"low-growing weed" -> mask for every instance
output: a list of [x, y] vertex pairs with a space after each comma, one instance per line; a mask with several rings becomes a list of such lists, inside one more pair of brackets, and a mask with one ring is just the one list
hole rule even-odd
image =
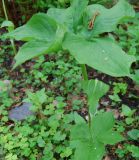
[[38, 158], [43, 160], [49, 159], [47, 160], [63, 159], [70, 156], [73, 152], [69, 145], [69, 141], [68, 137], [69, 137], [70, 130], [73, 120], [73, 115], [72, 113], [68, 114], [63, 113], [65, 112], [64, 108], [67, 104], [59, 97], [55, 97], [58, 101], [54, 102], [54, 98], [49, 96], [48, 98], [47, 93], [44, 89], [41, 90], [35, 93], [28, 92], [28, 97], [25, 101], [32, 103], [32, 107], [31, 109], [35, 114], [30, 117], [25, 121], [12, 123], [9, 127], [1, 125], [0, 132], [1, 133], [0, 142], [4, 150], [5, 155], [7, 160], [16, 159], [25, 159], [27, 158], [33, 160], [38, 159]]

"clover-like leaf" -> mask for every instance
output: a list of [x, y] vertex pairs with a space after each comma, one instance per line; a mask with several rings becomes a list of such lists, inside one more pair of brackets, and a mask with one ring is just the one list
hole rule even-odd
[[136, 140], [138, 140], [139, 138], [139, 130], [137, 129], [133, 129], [129, 131], [128, 130], [128, 135], [131, 139]]

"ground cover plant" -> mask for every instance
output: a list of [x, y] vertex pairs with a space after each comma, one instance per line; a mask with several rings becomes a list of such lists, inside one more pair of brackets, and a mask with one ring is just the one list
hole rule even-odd
[[[133, 8], [127, 1], [123, 0], [119, 1], [116, 5], [109, 9], [97, 4], [91, 4], [86, 0], [85, 1], [73, 0], [70, 7], [61, 9], [55, 8], [48, 9], [47, 13], [37, 13], [24, 25], [14, 30], [9, 30], [10, 25], [8, 20], [3, 22], [2, 27], [8, 27], [9, 32], [1, 36], [2, 40], [7, 39], [21, 41], [23, 45], [19, 49], [14, 58], [15, 62], [11, 64], [10, 69], [13, 67], [12, 71], [8, 72], [9, 68], [5, 68], [5, 61], [1, 61], [2, 71], [2, 79], [12, 78], [4, 74], [5, 70], [17, 80], [11, 81], [4, 81], [3, 79], [0, 83], [1, 103], [1, 124], [0, 131], [2, 135], [0, 139], [1, 157], [8, 160], [25, 159], [53, 159], [94, 160], [109, 159], [109, 155], [118, 159], [122, 159], [139, 158], [138, 135], [138, 123], [139, 121], [137, 108], [131, 110], [130, 106], [122, 103], [127, 93], [133, 100], [138, 101], [138, 88], [136, 94], [129, 90], [128, 85], [125, 81], [124, 77], [133, 83], [138, 87], [138, 54], [136, 50], [136, 45], [138, 38], [134, 39], [134, 46], [129, 47], [124, 38], [129, 36], [125, 33], [124, 26], [125, 24], [128, 28], [130, 36], [130, 41], [133, 41], [132, 37], [135, 33], [136, 29], [134, 28], [135, 24], [135, 12]], [[20, 97], [24, 103], [30, 103], [31, 107], [32, 115], [22, 121], [9, 120], [9, 107], [21, 102]], [[121, 106], [121, 114], [117, 109], [110, 109], [116, 106]], [[108, 77], [111, 79], [106, 84], [102, 77]], [[5, 57], [4, 53], [8, 48], [2, 48], [1, 56]], [[91, 72], [87, 73], [87, 70], [93, 70], [93, 77], [91, 77]], [[21, 67], [19, 66], [27, 61], [29, 61]], [[118, 44], [117, 35], [120, 39]], [[101, 78], [96, 76], [102, 74]], [[115, 79], [119, 81], [112, 83]], [[19, 73], [22, 76], [18, 78]], [[22, 93], [19, 92], [20, 88]]]

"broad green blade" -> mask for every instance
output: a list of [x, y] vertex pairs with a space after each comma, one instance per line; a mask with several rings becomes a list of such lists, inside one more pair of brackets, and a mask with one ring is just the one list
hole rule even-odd
[[98, 136], [98, 140], [102, 142], [106, 145], [109, 145], [107, 144], [112, 145], [113, 145], [119, 142], [124, 140], [123, 136], [118, 132], [110, 130], [111, 131], [109, 131], [105, 133], [105, 132], [102, 134]]
[[76, 149], [75, 152], [74, 159], [77, 160], [101, 160], [105, 152], [105, 148], [104, 144], [98, 141], [96, 140], [98, 139], [92, 139], [91, 133], [88, 124], [82, 123], [83, 124], [78, 124], [72, 127], [71, 132], [71, 142], [72, 146]]
[[14, 68], [23, 63], [26, 62], [26, 61], [39, 56], [43, 54], [47, 54], [52, 52], [56, 52], [61, 49], [61, 46], [65, 31], [66, 30], [62, 27], [64, 26], [58, 26], [55, 35], [54, 39], [50, 42], [49, 42], [42, 40], [32, 40], [24, 44], [19, 50], [16, 56], [15, 57], [16, 62], [14, 66]]
[[57, 29], [57, 25], [56, 22], [47, 15], [43, 13], [40, 13], [33, 15], [33, 17], [24, 25], [16, 29], [12, 32], [11, 32], [4, 36], [17, 39], [18, 40], [22, 40], [26, 41], [33, 40], [40, 40], [51, 41], [55, 37], [55, 33]]
[[88, 127], [87, 123], [80, 123], [80, 124], [73, 126], [71, 130], [71, 136], [70, 136], [72, 141], [77, 140], [84, 140], [82, 141], [90, 139], [89, 127]]
[[109, 144], [112, 145], [113, 145], [119, 142], [124, 140], [124, 139], [119, 132], [115, 131], [113, 131], [114, 124], [115, 122], [114, 117], [112, 113], [113, 112], [103, 112], [105, 113], [101, 113], [97, 115], [92, 118], [92, 126], [91, 128], [93, 137], [104, 144], [105, 145]]
[[83, 117], [82, 117], [76, 112], [74, 112], [74, 119], [76, 124], [80, 124], [83, 123], [81, 124], [86, 123]]
[[86, 123], [87, 124], [83, 123], [85, 122], [77, 124], [71, 128], [71, 141], [72, 147], [76, 149], [75, 152], [74, 159], [77, 160], [101, 160], [105, 153], [105, 145], [110, 144], [114, 144], [123, 140], [125, 139], [118, 133], [119, 132], [113, 131], [114, 123], [115, 123], [113, 115], [111, 112], [103, 112], [105, 113], [100, 113], [92, 117], [91, 127], [89, 129], [89, 125]]
[[104, 157], [105, 152], [105, 148], [103, 144], [97, 141], [94, 140], [96, 139], [92, 140], [91, 141], [91, 137], [90, 140], [86, 141], [88, 140], [84, 141], [77, 141], [76, 144], [76, 148], [74, 158], [74, 160], [102, 160], [103, 155]]
[[91, 67], [104, 73], [115, 77], [130, 76], [130, 67], [133, 62], [136, 61], [135, 57], [130, 55], [125, 54], [125, 52], [115, 43], [111, 40], [106, 38], [102, 38], [94, 39], [94, 41], [88, 41], [86, 40], [82, 37], [68, 33], [69, 34], [66, 34], [63, 44], [63, 49], [68, 50], [75, 58], [80, 64], [86, 64]]
[[92, 119], [92, 129], [91, 127], [93, 134], [94, 132], [94, 136], [100, 137], [98, 136], [102, 134], [102, 133], [106, 133], [107, 132], [113, 128], [115, 122], [114, 117], [112, 113], [113, 112], [106, 112], [102, 113], [99, 113], [96, 117], [95, 115]]
[[4, 23], [1, 24], [1, 28], [6, 27], [7, 27], [9, 32], [10, 32], [14, 30], [14, 25], [12, 21], [6, 20], [2, 22]]
[[15, 68], [19, 65], [25, 62], [26, 61], [41, 55], [42, 54], [44, 54], [48, 53], [49, 49], [49, 47], [53, 44], [49, 43], [48, 43], [44, 41], [39, 41], [33, 40], [35, 41], [30, 41], [26, 43], [21, 47], [20, 48], [16, 56], [15, 55], [16, 64], [14, 65], [14, 69]]
[[91, 114], [95, 114], [97, 110], [98, 106], [99, 99], [104, 95], [105, 95], [108, 90], [109, 90], [109, 86], [102, 82], [96, 79], [97, 80], [93, 80], [83, 81], [82, 86], [82, 87], [84, 91], [87, 95], [88, 96], [88, 100], [89, 110]]
[[70, 7], [66, 9], [51, 8], [48, 10], [47, 15], [54, 19], [58, 24], [61, 24], [66, 26], [69, 31], [73, 31], [73, 23], [72, 8]]
[[[114, 7], [110, 9], [106, 9], [106, 8], [100, 5], [95, 4], [93, 5], [89, 5], [87, 8], [86, 15], [87, 13], [88, 17], [85, 17], [86, 24], [84, 29], [82, 30], [83, 34], [89, 35], [93, 37], [97, 35], [105, 32], [109, 32], [114, 31], [118, 23], [124, 18], [133, 17], [135, 16], [135, 12], [132, 6], [125, 0], [119, 0], [119, 1]], [[88, 25], [88, 21], [93, 18], [96, 13], [96, 12], [100, 13], [95, 17], [94, 24], [92, 30], [89, 31], [86, 26]]]
[[73, 19], [73, 24], [75, 32], [77, 29], [77, 27], [81, 21], [81, 19], [86, 8], [88, 3], [88, 0], [81, 0], [83, 1], [79, 0], [73, 0], [72, 4], [71, 4]]

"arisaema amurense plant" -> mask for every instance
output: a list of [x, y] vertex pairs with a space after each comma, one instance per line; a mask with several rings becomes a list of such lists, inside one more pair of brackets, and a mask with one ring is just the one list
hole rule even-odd
[[31, 59], [46, 54], [56, 53], [61, 50], [67, 51], [81, 64], [84, 80], [82, 83], [83, 91], [88, 95], [88, 113], [89, 117], [87, 122], [77, 114], [75, 112], [75, 125], [71, 131], [71, 145], [76, 149], [74, 159], [77, 160], [101, 160], [105, 152], [105, 145], [109, 144], [112, 145], [124, 139], [118, 132], [113, 129], [114, 125], [113, 113], [109, 112], [98, 113], [98, 105], [99, 99], [109, 90], [109, 86], [98, 80], [88, 80], [86, 65], [87, 65], [99, 71], [114, 77], [122, 77], [126, 76], [132, 78], [130, 71], [131, 64], [137, 60], [133, 55], [127, 55], [119, 46], [119, 45], [106, 34], [102, 36], [103, 33], [113, 32], [121, 20], [125, 18], [134, 17], [135, 13], [131, 5], [124, 0], [120, 0], [115, 6], [109, 9], [97, 4], [88, 5], [88, 0], [73, 0], [70, 7], [66, 9], [50, 8], [47, 13], [37, 13], [24, 25], [5, 35], [5, 37], [23, 41], [26, 42], [19, 50], [15, 58], [16, 64], [15, 62], [14, 68]]

